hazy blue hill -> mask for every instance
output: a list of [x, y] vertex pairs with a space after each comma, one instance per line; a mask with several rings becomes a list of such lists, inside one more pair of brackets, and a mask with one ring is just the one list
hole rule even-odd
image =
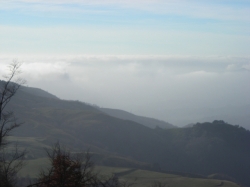
[[[58, 99], [58, 98], [46, 93], [47, 92], [34, 92], [30, 93], [30, 89], [29, 87], [27, 92], [27, 87], [22, 87], [18, 92], [13, 98], [10, 103], [9, 107], [15, 109], [13, 110], [23, 109], [28, 110], [32, 110], [38, 108], [49, 107], [56, 108], [71, 109], [75, 109], [93, 111], [99, 111], [99, 110], [91, 106], [78, 101], [70, 101]], [[20, 114], [18, 113], [23, 111], [21, 111], [15, 113]], [[35, 94], [38, 93], [38, 95]], [[46, 96], [41, 96], [44, 95]]]
[[115, 109], [103, 108], [99, 108], [100, 110], [109, 115], [114, 117], [126, 120], [130, 120], [144, 125], [151, 128], [155, 128], [158, 127], [166, 129], [171, 128], [175, 128], [177, 127], [173, 125], [164, 121], [159, 120], [152, 118], [145, 117], [136, 115], [133, 114], [122, 110]]
[[28, 137], [34, 137], [43, 138], [42, 142], [47, 145], [51, 145], [58, 140], [69, 147], [73, 147], [75, 149], [85, 149], [89, 148], [104, 152], [112, 153], [113, 154], [128, 157], [146, 162], [150, 162], [158, 158], [155, 152], [157, 152], [160, 147], [164, 148], [164, 144], [159, 137], [159, 135], [149, 128], [134, 122], [111, 117], [100, 112], [91, 111], [73, 110], [53, 108], [41, 108], [39, 109], [35, 109], [26, 113], [21, 117], [24, 119], [25, 123], [16, 134], [17, 136]]
[[188, 124], [182, 127], [183, 128], [189, 128], [194, 126], [196, 124], [193, 123], [189, 123], [191, 124]]
[[[228, 124], [222, 121], [215, 121], [212, 123], [199, 123], [189, 128], [177, 128], [167, 129], [157, 128], [153, 129], [129, 120], [124, 120], [108, 115], [94, 107], [77, 101], [67, 101], [49, 97], [43, 97], [20, 90], [10, 103], [8, 110], [13, 110], [19, 119], [26, 123], [16, 130], [13, 139], [18, 140], [19, 144], [29, 150], [28, 159], [38, 158], [42, 156], [43, 147], [48, 147], [59, 141], [74, 151], [81, 151], [90, 147], [92, 152], [108, 155], [118, 158], [123, 158], [113, 162], [113, 166], [122, 162], [124, 167], [128, 163], [136, 165], [135, 160], [162, 168], [165, 171], [173, 171], [200, 174], [206, 176], [216, 174], [216, 176], [226, 176], [244, 184], [250, 185], [250, 180], [249, 176], [250, 170], [250, 132], [241, 127]], [[113, 159], [106, 159], [106, 165]]]
[[24, 86], [20, 88], [20, 90], [26, 93], [34, 95], [48, 98], [55, 99], [59, 99], [59, 98], [52, 94], [39, 88], [28, 87], [24, 87]]
[[[23, 86], [18, 92], [16, 98], [14, 98], [14, 100], [18, 100], [18, 103], [22, 102], [22, 106], [26, 106], [26, 108], [35, 109], [33, 108], [42, 107], [51, 107], [60, 108], [75, 109], [79, 109], [104, 112], [104, 113], [109, 115], [120, 119], [133, 121], [151, 128], [160, 127], [165, 129], [170, 128], [175, 128], [177, 127], [173, 125], [164, 121], [159, 120], [151, 118], [140, 116], [135, 115], [131, 113], [121, 110], [104, 108], [94, 107], [88, 104], [82, 102], [76, 101], [71, 101], [61, 100], [57, 97], [41, 89], [37, 88], [27, 87]], [[19, 113], [18, 111], [17, 114]]]
[[[242, 106], [238, 106], [236, 107], [232, 106], [220, 108], [207, 112], [207, 117], [204, 117], [199, 120], [200, 121], [211, 121], [215, 119], [222, 119], [225, 121], [230, 122], [230, 124], [237, 125], [239, 125], [249, 130], [250, 130], [250, 105], [244, 105]], [[203, 113], [206, 113], [206, 111], [203, 111]], [[211, 112], [212, 111], [214, 112]]]
[[186, 124], [188, 124], [196, 122], [203, 122], [212, 121], [216, 119], [222, 119], [227, 122], [233, 125], [239, 125], [245, 128], [250, 130], [250, 107], [249, 103], [244, 105], [234, 106], [235, 105], [230, 105], [222, 107], [216, 107], [218, 106], [210, 107], [206, 107], [194, 108], [191, 106], [187, 106], [183, 108], [173, 109], [169, 109], [169, 111], [167, 111], [169, 117], [170, 115], [172, 119], [174, 119], [175, 123], [182, 126]]
[[[115, 154], [144, 161], [151, 162], [152, 158], [157, 158], [154, 153], [159, 149], [154, 145], [158, 145], [164, 148], [164, 143], [153, 130], [138, 123], [132, 121], [115, 118], [104, 113], [92, 106], [76, 101], [68, 101], [47, 97], [43, 97], [28, 93], [22, 90], [20, 90], [10, 103], [8, 110], [13, 110], [19, 119], [26, 123], [15, 132], [15, 136], [22, 137], [37, 138], [41, 144], [46, 146], [53, 145], [57, 140], [68, 146], [78, 150], [82, 150], [90, 147], [95, 151]], [[144, 153], [145, 155], [141, 157]]]

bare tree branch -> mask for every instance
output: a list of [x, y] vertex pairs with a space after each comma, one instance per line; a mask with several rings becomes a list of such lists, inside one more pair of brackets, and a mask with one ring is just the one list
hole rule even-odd
[[25, 84], [25, 80], [21, 78], [15, 78], [21, 73], [20, 68], [22, 64], [16, 61], [12, 61], [14, 62], [9, 65], [9, 74], [8, 74], [4, 76], [5, 80], [0, 82], [0, 148], [5, 145], [4, 144], [4, 138], [7, 137], [12, 130], [20, 126], [22, 124], [19, 124], [15, 121], [17, 120], [14, 115], [13, 112], [4, 112], [5, 108], [21, 86]]
[[86, 154], [77, 154], [76, 156], [72, 156], [70, 152], [65, 150], [66, 149], [61, 149], [59, 142], [51, 150], [47, 150], [47, 154], [49, 158], [51, 165], [47, 172], [43, 171], [41, 172], [37, 183], [27, 186], [30, 187], [34, 186], [41, 187], [82, 187], [126, 187], [131, 185], [121, 184], [118, 179], [115, 175], [111, 176], [112, 177], [105, 178], [94, 171], [94, 164], [91, 160], [91, 156], [88, 151]]
[[9, 65], [9, 73], [4, 76], [5, 81], [0, 81], [0, 182], [0, 187], [11, 187], [15, 186], [17, 172], [21, 169], [24, 163], [23, 160], [26, 151], [21, 151], [17, 149], [17, 144], [14, 151], [10, 153], [10, 149], [6, 149], [7, 142], [5, 141], [6, 137], [10, 135], [13, 130], [21, 125], [21, 123], [17, 123], [17, 119], [13, 112], [5, 111], [6, 107], [11, 100], [14, 95], [16, 94], [22, 84], [26, 83], [24, 79], [16, 77], [21, 73], [20, 68], [22, 64], [16, 61], [12, 61], [14, 62]]
[[26, 153], [26, 150], [21, 151], [19, 150], [17, 145], [16, 145], [14, 150], [10, 153], [11, 152], [6, 153], [8, 152], [3, 151], [1, 155], [0, 166], [0, 181], [1, 181], [3, 186], [10, 186], [8, 185], [14, 186], [17, 180], [16, 179], [17, 174], [19, 170], [23, 167], [24, 163], [23, 160]]

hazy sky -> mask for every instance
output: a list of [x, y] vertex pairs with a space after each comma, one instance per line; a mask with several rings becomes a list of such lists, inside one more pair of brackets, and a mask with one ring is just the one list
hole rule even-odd
[[41, 53], [60, 54], [64, 53], [71, 54], [79, 54], [140, 55], [242, 55], [249, 55], [249, 50], [250, 42], [249, 38], [250, 24], [250, 0], [210, 0], [210, 1], [198, 0], [98, 0], [0, 0], [0, 27], [1, 53], [13, 53], [16, 55], [24, 53], [41, 54]]
[[250, 104], [250, 0], [244, 0], [188, 0], [86, 0], [0, 0], [0, 73], [3, 74], [6, 70], [5, 66], [15, 58], [23, 62], [23, 76], [28, 80], [28, 85], [42, 88], [64, 99], [80, 100], [104, 107], [118, 108], [139, 114], [163, 119], [174, 123], [177, 119], [171, 118], [168, 112], [170, 108], [184, 108], [217, 107]]

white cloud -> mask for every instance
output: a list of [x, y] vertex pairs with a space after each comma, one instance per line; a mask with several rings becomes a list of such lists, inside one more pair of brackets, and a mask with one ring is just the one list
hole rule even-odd
[[250, 71], [250, 61], [249, 63], [242, 66], [242, 68], [248, 71]]
[[226, 69], [229, 71], [236, 71], [241, 70], [241, 67], [237, 64], [232, 64], [228, 65]]
[[66, 68], [67, 68], [68, 64], [69, 63], [60, 62], [46, 63], [42, 62], [38, 62], [28, 63], [27, 62], [22, 65], [24, 75], [25, 74], [28, 80], [29, 79], [30, 79], [35, 82], [36, 81], [41, 81], [41, 77], [43, 77], [42, 80], [47, 81], [53, 80], [57, 80], [62, 81], [60, 80], [66, 81], [70, 79], [69, 75]]
[[[250, 104], [250, 100], [249, 96], [250, 92], [249, 83], [245, 80], [250, 80], [250, 75], [249, 71], [228, 71], [233, 67], [242, 67], [249, 68], [249, 61], [250, 57], [243, 58], [227, 57], [218, 57], [212, 56], [208, 57], [190, 56], [119, 56], [104, 55], [102, 56], [88, 55], [64, 55], [37, 56], [23, 55], [18, 57], [18, 61], [23, 61], [23, 77], [26, 79], [29, 86], [41, 88], [54, 94], [61, 98], [67, 99], [78, 100], [99, 105], [103, 107], [120, 108], [137, 114], [149, 116], [173, 122], [177, 122], [180, 118], [175, 118], [179, 115], [168, 115], [168, 111], [179, 108], [191, 108], [218, 107], [232, 105], [239, 105]], [[0, 73], [6, 72], [4, 67], [13, 60], [11, 55], [0, 55]]]
[[245, 62], [240, 62], [233, 64], [229, 64], [226, 69], [226, 70], [231, 71], [250, 71], [250, 63], [248, 62], [249, 63]]

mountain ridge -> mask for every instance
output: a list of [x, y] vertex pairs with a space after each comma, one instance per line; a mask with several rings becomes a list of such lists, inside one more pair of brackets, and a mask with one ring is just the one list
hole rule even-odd
[[103, 108], [99, 108], [101, 111], [111, 116], [116, 117], [121, 119], [134, 121], [136, 122], [144, 125], [151, 128], [155, 128], [158, 127], [166, 129], [169, 128], [177, 128], [177, 127], [167, 122], [160, 120], [152, 118], [141, 116], [136, 115], [123, 110], [117, 109]]
[[163, 170], [176, 171], [188, 173], [195, 173], [207, 176], [213, 174], [218, 173], [230, 176], [242, 184], [250, 185], [250, 180], [248, 176], [250, 172], [250, 132], [241, 127], [228, 124], [221, 120], [218, 120], [211, 123], [198, 123], [189, 128], [175, 128], [167, 129], [157, 128], [153, 129], [129, 120], [124, 120], [110, 116], [101, 111], [96, 108], [78, 101], [67, 101], [54, 98], [37, 96], [20, 90], [9, 104], [8, 110], [13, 110], [19, 119], [26, 122], [13, 133], [20, 145], [31, 149], [27, 156], [31, 159], [41, 156], [41, 146], [48, 147], [59, 141], [59, 142], [75, 151], [91, 148], [94, 152], [108, 154], [139, 161], [153, 165]]

